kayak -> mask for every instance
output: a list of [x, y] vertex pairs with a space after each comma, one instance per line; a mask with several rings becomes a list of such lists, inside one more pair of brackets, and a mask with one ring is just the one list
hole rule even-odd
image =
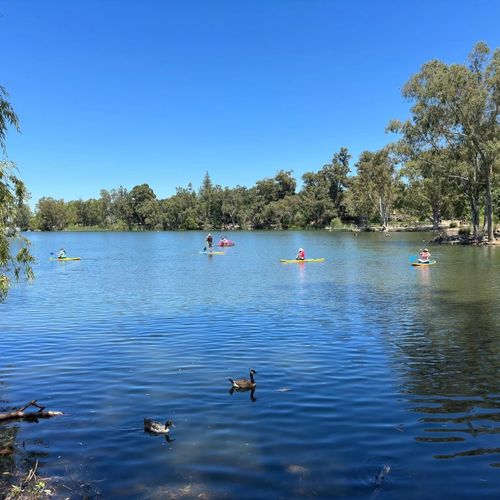
[[201, 251], [198, 253], [202, 254], [211, 255], [222, 255], [225, 253], [222, 251]]
[[226, 247], [235, 246], [235, 243], [233, 241], [229, 240], [223, 241], [222, 240], [217, 243], [217, 246], [222, 247]]
[[81, 260], [81, 257], [65, 257], [63, 258], [49, 258], [49, 260], [54, 261], [70, 261]]
[[296, 263], [315, 262], [324, 262], [325, 260], [325, 258], [319, 258], [315, 259], [304, 259], [300, 260], [296, 259], [281, 259], [280, 262], [283, 263]]
[[421, 262], [412, 262], [411, 265], [414, 266], [418, 267], [421, 266], [427, 266], [431, 265], [436, 264], [436, 260], [431, 260], [431, 261], [423, 263]]

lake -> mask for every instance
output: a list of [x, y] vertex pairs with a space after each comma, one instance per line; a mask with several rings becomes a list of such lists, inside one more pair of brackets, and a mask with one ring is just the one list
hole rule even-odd
[[[444, 246], [430, 246], [436, 266], [414, 269], [409, 263], [430, 233], [362, 234], [294, 231], [225, 233], [237, 244], [222, 255], [203, 256], [204, 232], [112, 233], [29, 233], [37, 260], [35, 282], [15, 284], [0, 310], [0, 411], [15, 408], [33, 399], [66, 415], [37, 423], [17, 422], [0, 426], [0, 437], [14, 436], [17, 464], [38, 462], [40, 476], [61, 476], [74, 493], [99, 492], [106, 498], [403, 498], [498, 498], [500, 487], [500, 248]], [[143, 432], [143, 417], [175, 421], [170, 440]], [[229, 393], [229, 378], [247, 377], [250, 369], [256, 370], [256, 391]], [[325, 263], [281, 264], [280, 258], [293, 258], [301, 246], [309, 258], [324, 257]], [[62, 247], [82, 261], [54, 262], [48, 258]], [[376, 480], [385, 466], [391, 467], [384, 478]], [[2, 458], [0, 468], [8, 468], [10, 459]]]

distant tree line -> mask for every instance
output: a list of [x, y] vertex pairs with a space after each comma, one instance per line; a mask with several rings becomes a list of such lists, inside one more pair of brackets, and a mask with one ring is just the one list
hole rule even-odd
[[320, 170], [303, 174], [301, 190], [297, 191], [297, 181], [291, 171], [280, 170], [272, 177], [260, 180], [250, 188], [239, 186], [232, 188], [215, 185], [207, 172], [198, 190], [191, 185], [177, 188], [175, 195], [159, 200], [148, 184], [137, 185], [129, 191], [122, 187], [110, 191], [102, 190], [98, 199], [67, 201], [44, 197], [38, 201], [33, 215], [25, 203], [18, 210], [17, 222], [19, 227], [46, 231], [85, 228], [117, 230], [274, 229], [334, 227], [351, 224], [367, 228], [375, 224], [385, 229], [391, 224], [401, 225], [430, 224], [436, 229], [442, 219], [468, 220], [476, 238], [483, 234], [494, 239], [494, 226], [500, 217], [500, 185], [499, 181], [500, 149], [500, 48], [493, 52], [483, 43], [478, 43], [473, 49], [467, 64], [445, 64], [436, 60], [426, 63], [403, 87], [403, 97], [411, 103], [410, 116], [406, 121], [390, 121], [388, 131], [398, 134], [399, 139], [376, 151], [363, 151], [351, 172], [350, 153], [343, 147]]

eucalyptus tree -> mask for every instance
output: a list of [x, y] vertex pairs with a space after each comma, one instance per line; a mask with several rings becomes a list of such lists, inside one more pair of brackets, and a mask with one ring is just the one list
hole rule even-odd
[[320, 172], [320, 173], [324, 178], [329, 187], [329, 195], [334, 205], [337, 212], [337, 216], [341, 218], [345, 216], [344, 199], [344, 195], [349, 183], [348, 176], [350, 169], [349, 164], [351, 157], [347, 148], [341, 147], [338, 153], [334, 153], [331, 163], [324, 165]]
[[401, 202], [404, 211], [414, 216], [418, 221], [427, 220], [431, 222], [433, 229], [437, 229], [443, 217], [450, 218], [458, 215], [453, 210], [456, 199], [463, 196], [462, 190], [458, 189], [456, 179], [451, 176], [452, 166], [455, 160], [447, 150], [439, 150], [432, 149], [425, 151], [413, 152], [403, 155], [404, 161], [400, 174], [405, 180]]
[[362, 227], [368, 228], [372, 219], [374, 219], [376, 215], [376, 208], [367, 194], [365, 180], [359, 176], [350, 177], [349, 188], [346, 193], [344, 201], [344, 205], [350, 218], [357, 219]]
[[356, 177], [351, 188], [356, 198], [361, 198], [361, 203], [355, 201], [354, 205], [358, 210], [361, 209], [365, 212], [364, 217], [368, 217], [373, 213], [377, 213], [383, 230], [387, 229], [396, 198], [401, 185], [400, 180], [400, 176], [397, 166], [398, 161], [390, 146], [375, 152], [366, 151], [362, 152], [356, 165], [357, 173]]
[[497, 220], [500, 221], [500, 183], [498, 183], [495, 188], [493, 192], [493, 198], [494, 214]]
[[303, 188], [300, 193], [301, 203], [301, 210], [304, 218], [311, 225], [318, 227], [328, 225], [334, 217], [342, 218], [346, 216], [344, 199], [346, 189], [348, 185], [349, 161], [351, 156], [346, 148], [342, 147], [339, 152], [334, 154], [331, 163], [325, 165], [317, 172], [307, 172], [302, 176], [303, 182]]
[[445, 151], [454, 159], [450, 173], [465, 187], [470, 203], [474, 233], [477, 237], [479, 230], [479, 216], [481, 193], [484, 189], [487, 234], [489, 239], [493, 241], [493, 192], [495, 175], [499, 170], [500, 136], [499, 120], [500, 104], [500, 50], [496, 49], [492, 56], [487, 45], [478, 42], [469, 56], [469, 65], [453, 64], [449, 65], [437, 60], [430, 61], [422, 66], [421, 70], [408, 81], [403, 89], [403, 96], [413, 102], [410, 119], [403, 123], [394, 121], [388, 126], [390, 130], [402, 133], [415, 150], [426, 151]]
[[19, 235], [19, 227], [15, 225], [25, 208], [25, 202], [29, 196], [24, 183], [17, 175], [17, 169], [15, 164], [5, 158], [6, 150], [6, 135], [10, 125], [19, 131], [19, 120], [10, 103], [7, 99], [8, 93], [4, 87], [0, 86], [0, 147], [3, 156], [0, 160], [0, 298], [5, 298], [10, 284], [9, 276], [12, 272], [17, 280], [22, 272], [30, 280], [33, 276], [31, 264], [35, 261], [29, 251], [29, 241]]

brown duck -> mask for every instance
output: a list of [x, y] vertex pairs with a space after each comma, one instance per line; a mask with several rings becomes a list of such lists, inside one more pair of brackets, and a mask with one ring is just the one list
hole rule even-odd
[[151, 433], [158, 434], [167, 434], [170, 432], [170, 428], [175, 426], [171, 420], [167, 420], [164, 424], [154, 421], [150, 419], [144, 418], [144, 430]]

